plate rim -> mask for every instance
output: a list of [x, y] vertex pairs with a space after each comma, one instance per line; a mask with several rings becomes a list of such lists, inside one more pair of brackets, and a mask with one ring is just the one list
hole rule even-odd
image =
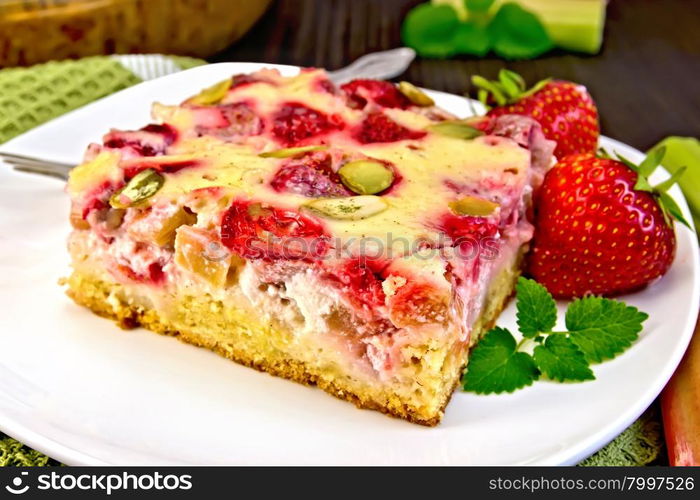
[[[610, 442], [641, 415], [661, 392], [680, 362], [692, 337], [697, 319], [697, 314], [692, 312], [700, 310], [700, 256], [697, 239], [691, 238], [691, 245], [693, 252], [692, 267], [694, 271], [693, 291], [689, 301], [688, 315], [685, 319], [685, 326], [671, 355], [654, 379], [655, 383], [649, 386], [635, 404], [631, 405], [603, 428], [575, 444], [567, 446], [536, 461], [542, 463], [565, 465], [573, 465], [594, 453]], [[163, 80], [187, 73], [214, 72], [231, 67], [233, 72], [248, 72], [263, 68], [274, 68], [290, 73], [300, 70], [298, 66], [261, 63], [225, 62], [200, 66], [144, 82], [107, 96], [53, 119], [14, 138], [0, 146], [0, 151], [15, 152], [22, 152], [21, 143], [38, 131], [54, 126], [67, 118], [84, 113], [89, 114], [91, 107], [110, 100], [117, 95], [130, 92], [140, 87], [161, 85]], [[0, 430], [27, 445], [63, 463], [74, 465], [107, 465], [111, 464], [36, 431], [20, 422], [0, 414]], [[478, 102], [463, 96], [429, 89], [429, 93], [438, 96], [447, 96], [451, 99], [457, 98], [469, 104], [473, 108], [481, 106]], [[639, 155], [644, 155], [639, 150], [617, 140], [601, 135], [601, 140], [634, 152]], [[689, 211], [685, 197], [675, 185], [674, 198], [680, 202], [681, 208], [687, 216]]]

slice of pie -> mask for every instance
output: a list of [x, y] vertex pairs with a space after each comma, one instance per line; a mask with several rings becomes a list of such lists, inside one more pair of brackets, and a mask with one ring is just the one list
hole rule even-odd
[[248, 75], [237, 75], [202, 91], [178, 106], [153, 105], [154, 123], [136, 131], [113, 130], [87, 150], [85, 161], [73, 171], [67, 188], [72, 201], [69, 247], [74, 272], [67, 280], [69, 295], [80, 304], [127, 327], [142, 326], [212, 350], [235, 361], [278, 376], [313, 385], [364, 408], [371, 408], [424, 425], [437, 425], [464, 368], [470, 346], [493, 324], [512, 292], [533, 227], [526, 219], [532, 195], [550, 164], [553, 147], [533, 120], [518, 116], [457, 120], [414, 86], [360, 79], [336, 88], [322, 70], [305, 70], [290, 79], [267, 69]]

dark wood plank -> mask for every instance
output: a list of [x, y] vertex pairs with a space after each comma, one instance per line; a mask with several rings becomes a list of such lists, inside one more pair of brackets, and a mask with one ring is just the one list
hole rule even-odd
[[[603, 132], [639, 148], [646, 149], [665, 136], [673, 134], [700, 136], [700, 3], [696, 0], [612, 0], [609, 9], [603, 50], [596, 56], [573, 55], [557, 51], [535, 61], [507, 62], [492, 58], [478, 59], [462, 57], [451, 60], [416, 60], [403, 77], [423, 86], [460, 94], [471, 92], [469, 78], [474, 73], [493, 78], [501, 67], [508, 67], [521, 73], [531, 82], [550, 76], [578, 81], [588, 87], [599, 105]], [[400, 46], [400, 25], [407, 11], [421, 0], [277, 0], [253, 30], [240, 42], [215, 57], [211, 61], [254, 61], [337, 68], [368, 52]]]

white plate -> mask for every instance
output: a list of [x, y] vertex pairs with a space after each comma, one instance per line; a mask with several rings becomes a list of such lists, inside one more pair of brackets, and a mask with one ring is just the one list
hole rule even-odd
[[[641, 414], [663, 387], [685, 351], [697, 317], [700, 285], [697, 241], [689, 229], [678, 228], [678, 254], [669, 274], [648, 289], [623, 299], [651, 314], [637, 343], [619, 358], [595, 367], [596, 381], [571, 385], [541, 382], [511, 395], [484, 396], [456, 393], [440, 426], [428, 429], [369, 411], [361, 411], [322, 392], [242, 367], [211, 353], [143, 330], [124, 331], [70, 302], [56, 281], [67, 274], [68, 201], [59, 181], [13, 172], [3, 164], [0, 177], [0, 430], [68, 464], [573, 464], [602, 447]], [[196, 68], [138, 85], [54, 120], [4, 145], [1, 150], [77, 162], [88, 142], [98, 140], [108, 127], [133, 128], [147, 123], [151, 101], [174, 103], [231, 74], [259, 69], [261, 64], [224, 63]], [[434, 92], [437, 103], [458, 114], [470, 114], [469, 101], [457, 96]], [[602, 139], [602, 145], [638, 161], [640, 153], [611, 139]], [[499, 324], [515, 327], [513, 304], [502, 314]], [[678, 189], [671, 192], [688, 213]], [[294, 74], [297, 68], [279, 67], [284, 73]]]

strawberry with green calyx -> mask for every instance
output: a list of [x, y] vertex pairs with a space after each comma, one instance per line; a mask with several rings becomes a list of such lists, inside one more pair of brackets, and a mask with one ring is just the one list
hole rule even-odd
[[516, 114], [528, 116], [539, 122], [547, 139], [557, 141], [557, 146], [554, 153], [558, 159], [570, 154], [595, 152], [600, 132], [596, 105], [584, 86], [571, 82], [560, 80], [544, 79], [528, 90], [523, 78], [515, 72], [503, 69], [499, 73], [499, 80], [490, 81], [480, 76], [472, 76], [472, 84], [478, 88], [478, 99], [488, 107], [487, 116], [500, 116], [506, 114]]
[[[650, 193], [656, 197], [662, 209], [667, 222], [670, 226], [673, 219], [677, 220], [689, 228], [691, 228], [674, 199], [667, 193], [668, 189], [678, 181], [683, 175], [688, 168], [685, 166], [681, 167], [666, 180], [654, 186], [650, 185], [648, 178], [660, 165], [666, 151], [665, 146], [652, 151], [638, 166], [615, 151], [615, 155], [619, 161], [638, 174], [634, 189], [640, 191], [644, 191]], [[602, 158], [611, 159], [610, 155], [605, 150], [601, 150], [599, 154]]]
[[638, 166], [619, 156], [617, 160], [588, 154], [571, 155], [562, 159], [546, 175], [538, 195], [535, 217], [535, 234], [528, 264], [530, 274], [557, 298], [581, 297], [588, 294], [612, 296], [640, 289], [667, 272], [675, 256], [676, 242], [672, 219], [689, 226], [678, 206], [667, 192], [682, 172], [655, 186], [650, 185], [648, 177], [659, 165], [665, 152], [663, 148], [653, 152]]

